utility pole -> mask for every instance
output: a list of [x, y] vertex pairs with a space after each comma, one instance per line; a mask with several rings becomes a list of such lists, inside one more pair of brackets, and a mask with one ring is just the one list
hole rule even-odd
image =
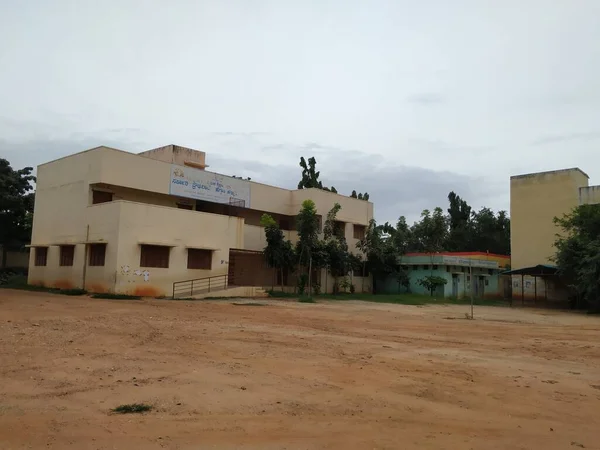
[[474, 281], [472, 273], [472, 260], [470, 257], [470, 271], [471, 287], [470, 291], [471, 309], [471, 319], [475, 318], [474, 317], [473, 312], [473, 293]]

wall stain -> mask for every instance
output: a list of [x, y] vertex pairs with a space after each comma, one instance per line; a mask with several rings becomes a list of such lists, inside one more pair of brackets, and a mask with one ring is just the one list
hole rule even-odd
[[99, 293], [107, 293], [108, 289], [104, 284], [100, 283], [86, 283], [86, 289], [88, 292]]
[[158, 297], [163, 296], [166, 294], [162, 290], [156, 287], [150, 286], [136, 286], [134, 291], [134, 295], [138, 296], [147, 297]]
[[72, 289], [75, 287], [73, 283], [69, 280], [56, 280], [54, 283], [54, 287], [60, 289]]

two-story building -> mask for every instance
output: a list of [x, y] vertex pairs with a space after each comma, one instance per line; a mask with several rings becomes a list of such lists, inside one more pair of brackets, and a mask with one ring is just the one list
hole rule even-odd
[[559, 217], [572, 212], [575, 207], [586, 204], [600, 204], [600, 186], [589, 186], [589, 176], [579, 168], [566, 169], [511, 176], [510, 181], [511, 253], [512, 269], [509, 273], [512, 277], [512, 290], [514, 298], [536, 302], [541, 300], [553, 302], [563, 302], [567, 300], [569, 291], [557, 274], [558, 269], [555, 265], [554, 257], [556, 253], [555, 242], [557, 237], [562, 231], [554, 222], [554, 217]]
[[[206, 291], [211, 281], [213, 291], [226, 286], [271, 286], [282, 282], [274, 271], [266, 267], [262, 251], [266, 245], [264, 231], [260, 224], [261, 215], [268, 212], [276, 219], [286, 238], [296, 243], [295, 218], [304, 200], [313, 199], [319, 216], [324, 216], [336, 202], [342, 205], [337, 217], [343, 229], [350, 249], [356, 252], [356, 243], [373, 217], [373, 203], [317, 189], [289, 190], [206, 171], [205, 152], [172, 145], [136, 154], [102, 146], [75, 154], [38, 166], [29, 276], [29, 283], [61, 288], [83, 288], [92, 292], [108, 292], [152, 296], [172, 296], [174, 283], [197, 279], [196, 286], [181, 282], [179, 296], [191, 296]], [[354, 276], [356, 290], [370, 289], [370, 283]], [[284, 274], [284, 284], [290, 286], [296, 282]], [[321, 280], [321, 286], [333, 286], [333, 281]]]

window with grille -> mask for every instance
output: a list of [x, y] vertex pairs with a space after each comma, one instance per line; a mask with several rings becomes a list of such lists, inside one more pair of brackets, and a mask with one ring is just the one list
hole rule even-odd
[[211, 270], [212, 266], [212, 251], [210, 250], [188, 248], [188, 269]]
[[345, 235], [345, 222], [337, 221], [334, 222], [333, 231], [334, 235], [338, 237], [343, 238]]
[[95, 204], [110, 202], [113, 200], [113, 193], [104, 191], [93, 190], [92, 193], [92, 203]]
[[89, 266], [105, 266], [106, 244], [91, 244], [89, 247]]
[[48, 248], [46, 247], [36, 247], [35, 250], [35, 266], [46, 266], [47, 264], [47, 258]]
[[363, 239], [365, 236], [366, 227], [364, 225], [360, 225], [354, 224], [353, 229], [353, 235], [354, 239]]
[[75, 246], [73, 245], [64, 245], [60, 247], [60, 266], [73, 266]]
[[170, 247], [166, 246], [152, 245], [141, 245], [140, 260], [140, 267], [169, 268], [169, 263]]

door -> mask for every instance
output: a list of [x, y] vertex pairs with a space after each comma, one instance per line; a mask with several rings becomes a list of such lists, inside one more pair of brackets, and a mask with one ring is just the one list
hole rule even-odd
[[230, 249], [229, 258], [228, 276], [230, 285], [241, 286], [254, 286], [269, 287], [273, 285], [275, 281], [275, 271], [267, 266], [263, 252], [244, 250]]
[[452, 274], [452, 297], [458, 298], [459, 280], [458, 274]]
[[477, 297], [483, 298], [484, 296], [485, 277], [483, 276], [479, 276], [478, 279], [478, 281]]

